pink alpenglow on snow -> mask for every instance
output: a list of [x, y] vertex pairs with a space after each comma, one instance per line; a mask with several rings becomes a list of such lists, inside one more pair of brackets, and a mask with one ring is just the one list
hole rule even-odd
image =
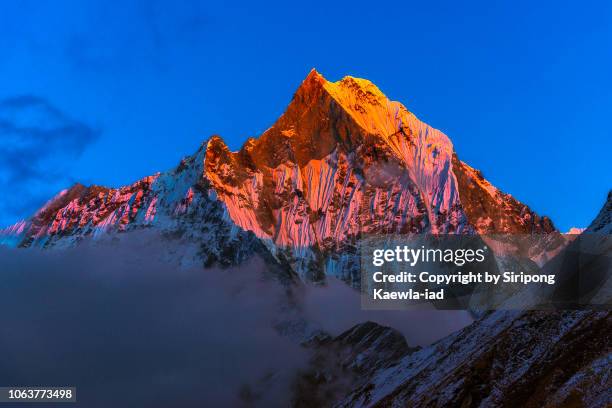
[[[248, 139], [239, 151], [231, 152], [220, 136], [212, 136], [194, 155], [184, 158], [175, 169], [144, 178], [128, 186], [116, 189], [78, 184], [59, 194], [28, 220], [2, 231], [0, 242], [15, 246], [70, 246], [83, 237], [147, 227], [176, 232], [192, 240], [210, 240], [211, 233], [222, 241], [230, 242], [246, 231], [255, 235], [273, 256], [289, 265], [301, 277], [315, 280], [329, 274], [347, 280], [354, 278], [356, 240], [364, 233], [550, 233], [556, 231], [551, 221], [534, 213], [525, 205], [493, 186], [476, 170], [459, 160], [450, 140], [445, 134], [421, 121], [400, 103], [389, 99], [370, 81], [348, 76], [337, 82], [328, 81], [313, 69], [300, 86], [282, 116], [259, 137]], [[221, 254], [220, 244], [209, 244], [208, 250]]]

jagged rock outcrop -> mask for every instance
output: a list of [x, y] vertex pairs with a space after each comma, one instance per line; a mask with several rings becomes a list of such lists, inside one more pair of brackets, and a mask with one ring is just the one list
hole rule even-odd
[[402, 334], [391, 328], [382, 326], [373, 322], [366, 322], [357, 325], [337, 336], [333, 337], [326, 333], [317, 333], [304, 342], [304, 346], [313, 353], [306, 369], [300, 370], [294, 385], [293, 407], [321, 407], [332, 406], [334, 402], [356, 387], [362, 385], [373, 374], [378, 370], [385, 369], [394, 365], [402, 358], [420, 349], [409, 347]]
[[608, 194], [606, 203], [605, 204], [596, 217], [590, 225], [584, 232], [588, 233], [607, 234], [612, 234], [612, 189]]

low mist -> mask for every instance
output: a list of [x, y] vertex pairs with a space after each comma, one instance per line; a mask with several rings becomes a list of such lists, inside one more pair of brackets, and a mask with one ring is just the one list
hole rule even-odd
[[301, 304], [306, 320], [332, 334], [337, 335], [357, 324], [367, 321], [373, 321], [379, 324], [395, 328], [402, 333], [410, 346], [426, 346], [472, 323], [473, 319], [469, 312], [460, 310], [361, 310], [361, 298], [359, 292], [349, 287], [343, 282], [336, 279], [329, 278], [326, 286], [306, 288]]
[[94, 241], [69, 249], [42, 250], [0, 248], [0, 349], [3, 355], [0, 365], [1, 386], [77, 386], [77, 406], [92, 407], [288, 406], [291, 396], [291, 386], [297, 371], [306, 365], [309, 355], [299, 344], [299, 334], [289, 335], [278, 329], [279, 323], [291, 319], [302, 322], [305, 331], [320, 328], [335, 335], [369, 319], [402, 331], [410, 345], [426, 345], [470, 323], [469, 314], [462, 312], [378, 312], [361, 310], [358, 293], [341, 282], [332, 280], [324, 287], [301, 286], [291, 291], [268, 274], [264, 264], [256, 259], [240, 267], [220, 270], [184, 266], [185, 254], [190, 250], [181, 245], [174, 247], [159, 239], [126, 239], [119, 245], [115, 242]]
[[273, 325], [284, 297], [284, 287], [263, 276], [261, 263], [255, 262], [239, 269], [215, 270], [181, 269], [161, 260], [157, 249], [127, 244], [119, 247], [110, 245], [82, 246], [76, 249], [49, 251], [0, 249], [0, 349], [3, 355], [0, 365], [0, 382], [5, 386], [77, 386], [77, 405], [89, 407], [239, 406], [243, 405], [286, 406], [289, 398], [288, 387], [295, 371], [305, 360], [304, 351], [294, 342], [278, 334]]

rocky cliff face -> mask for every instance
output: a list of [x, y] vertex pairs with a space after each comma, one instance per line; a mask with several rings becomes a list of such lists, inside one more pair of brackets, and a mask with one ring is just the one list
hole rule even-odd
[[333, 84], [313, 70], [299, 87], [286, 111], [273, 126], [256, 139], [249, 139], [239, 151], [231, 152], [219, 136], [212, 137], [192, 156], [185, 158], [174, 170], [147, 177], [129, 186], [118, 188], [76, 185], [61, 193], [29, 219], [4, 230], [0, 239], [3, 243], [21, 247], [71, 245], [85, 237], [149, 227], [202, 242], [203, 263], [235, 261], [244, 237], [252, 235], [261, 241], [273, 257], [307, 280], [318, 281], [330, 274], [356, 285], [359, 276], [355, 245], [362, 233], [447, 233], [502, 232], [547, 233], [555, 230], [548, 218], [539, 216], [523, 204], [492, 186], [479, 172], [459, 160], [447, 136], [419, 120], [400, 103], [391, 101], [367, 80], [347, 77]]
[[516, 406], [529, 407], [604, 407], [609, 405], [612, 381], [609, 370], [612, 360], [610, 330], [612, 318], [609, 312], [499, 312], [489, 314], [463, 330], [419, 351], [408, 353], [389, 367], [379, 369], [366, 380], [362, 377], [351, 392], [339, 402], [330, 405], [341, 407], [512, 407]]
[[[612, 377], [609, 372], [612, 361], [612, 315], [606, 307], [597, 310], [575, 311], [501, 311], [489, 312], [464, 329], [420, 350], [408, 350], [403, 347], [395, 347], [404, 354], [380, 359], [381, 365], [372, 364], [369, 368], [359, 368], [366, 374], [356, 377], [349, 392], [329, 405], [340, 407], [597, 407], [608, 407], [612, 398]], [[610, 255], [609, 237], [600, 234], [611, 227], [609, 214], [612, 203], [612, 194], [608, 194], [608, 200], [595, 220], [583, 234], [593, 234], [597, 242], [604, 241], [591, 249]], [[597, 274], [602, 267], [600, 263], [591, 261], [579, 267], [585, 275]], [[349, 343], [349, 348], [365, 355], [376, 350], [375, 345], [365, 351]], [[600, 300], [596, 305], [610, 304], [610, 293], [608, 289]], [[609, 262], [605, 267], [609, 278], [610, 268]], [[570, 252], [576, 250], [571, 245], [565, 250]], [[558, 258], [566, 256], [562, 252]]]

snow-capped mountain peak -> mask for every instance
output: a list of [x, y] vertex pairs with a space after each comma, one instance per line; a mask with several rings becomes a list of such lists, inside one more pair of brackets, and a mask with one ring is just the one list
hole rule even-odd
[[[556, 230], [549, 219], [539, 216], [509, 195], [503, 193], [486, 181], [479, 172], [459, 160], [448, 136], [419, 120], [400, 103], [389, 100], [371, 81], [348, 76], [336, 82], [328, 81], [313, 69], [296, 91], [286, 110], [276, 122], [258, 138], [249, 138], [238, 152], [232, 152], [219, 135], [209, 138], [195, 154], [182, 160], [175, 169], [146, 177], [128, 186], [117, 188], [76, 185], [57, 196], [31, 218], [4, 231], [1, 240], [6, 244], [18, 246], [45, 246], [70, 245], [85, 237], [147, 227], [167, 231], [187, 231], [184, 235], [198, 241], [210, 233], [225, 243], [250, 234], [259, 239], [275, 258], [308, 280], [317, 280], [332, 274], [354, 284], [358, 278], [355, 245], [362, 233], [489, 233], [493, 232], [548, 233]], [[209, 262], [223, 257], [223, 245], [205, 246], [214, 256], [204, 256]]]

